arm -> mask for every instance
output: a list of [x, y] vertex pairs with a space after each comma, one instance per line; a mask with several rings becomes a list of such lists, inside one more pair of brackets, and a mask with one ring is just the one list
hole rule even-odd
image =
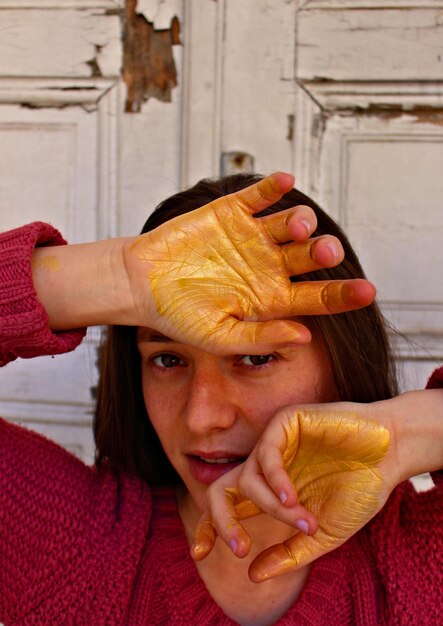
[[310, 333], [301, 323], [286, 320], [296, 315], [335, 313], [368, 305], [375, 295], [373, 287], [364, 280], [290, 284], [289, 276], [340, 263], [343, 254], [340, 242], [330, 237], [307, 240], [315, 225], [315, 216], [309, 208], [303, 207], [255, 220], [252, 215], [275, 202], [293, 185], [293, 176], [277, 173], [243, 190], [215, 201], [195, 211], [177, 218], [140, 237], [109, 240], [87, 244], [36, 249], [33, 258], [33, 276], [38, 299], [48, 313], [50, 328], [56, 331], [99, 324], [117, 324], [150, 326], [170, 337], [221, 353], [227, 352], [235, 344], [236, 350], [252, 353], [257, 342], [268, 345], [270, 350], [281, 344], [300, 344], [310, 340]]
[[250, 579], [259, 582], [303, 566], [341, 545], [378, 513], [397, 484], [419, 473], [443, 469], [443, 388], [405, 393], [395, 398], [371, 404], [341, 403], [317, 406], [289, 407], [279, 412], [269, 425], [246, 463], [212, 485], [208, 492], [209, 507], [197, 527], [193, 555], [197, 559], [204, 558], [211, 550], [217, 534], [229, 545], [233, 542], [237, 547], [236, 556], [246, 556], [252, 542], [239, 521], [264, 511], [292, 526], [302, 528], [300, 521], [304, 522], [306, 532], [299, 532], [283, 544], [273, 545], [255, 559], [250, 568]]

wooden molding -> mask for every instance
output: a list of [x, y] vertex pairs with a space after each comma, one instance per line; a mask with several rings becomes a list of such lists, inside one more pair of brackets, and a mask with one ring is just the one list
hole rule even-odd
[[436, 109], [443, 110], [443, 81], [331, 81], [298, 80], [299, 84], [320, 108], [326, 113], [347, 110], [353, 113], [357, 112], [377, 114], [390, 111], [417, 112]]

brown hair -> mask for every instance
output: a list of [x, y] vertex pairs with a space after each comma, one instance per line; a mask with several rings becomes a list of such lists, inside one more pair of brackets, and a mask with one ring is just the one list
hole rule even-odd
[[[136, 344], [136, 327], [113, 326], [108, 328], [101, 350], [100, 361], [100, 376], [94, 425], [97, 467], [108, 465], [116, 472], [127, 471], [137, 474], [152, 485], [176, 485], [180, 479], [167, 458], [147, 414], [142, 393], [140, 356]], [[366, 308], [338, 315], [314, 316], [306, 320], [312, 332], [321, 337], [330, 362], [339, 396], [343, 401], [370, 402], [389, 398], [397, 393], [395, 370], [386, 330], [386, 324], [375, 302]], [[146, 221], [141, 233], [149, 231], [177, 216], [191, 211], [211, 201], [245, 187], [263, 178], [257, 175], [237, 174], [216, 180], [204, 179], [189, 189], [172, 196], [161, 203]], [[280, 211], [301, 204], [310, 206], [316, 213], [318, 224], [314, 236], [328, 233], [339, 238], [345, 251], [345, 259], [338, 267], [323, 269], [297, 277], [296, 281], [311, 280], [333, 280], [365, 277], [357, 257], [342, 230], [314, 201], [298, 190], [292, 189], [278, 202], [258, 215], [264, 215]]]

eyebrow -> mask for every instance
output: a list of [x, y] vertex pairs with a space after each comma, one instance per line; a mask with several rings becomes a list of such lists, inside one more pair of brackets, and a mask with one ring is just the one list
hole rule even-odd
[[137, 335], [137, 340], [140, 342], [163, 343], [174, 343], [175, 341], [171, 338], [155, 330], [148, 328], [143, 328], [138, 330]]

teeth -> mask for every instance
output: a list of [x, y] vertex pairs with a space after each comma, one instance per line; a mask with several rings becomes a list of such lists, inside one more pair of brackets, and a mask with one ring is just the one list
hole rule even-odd
[[210, 459], [202, 457], [199, 457], [201, 460], [207, 463], [212, 464], [225, 464], [234, 462], [238, 459], [223, 458], [215, 459]]

